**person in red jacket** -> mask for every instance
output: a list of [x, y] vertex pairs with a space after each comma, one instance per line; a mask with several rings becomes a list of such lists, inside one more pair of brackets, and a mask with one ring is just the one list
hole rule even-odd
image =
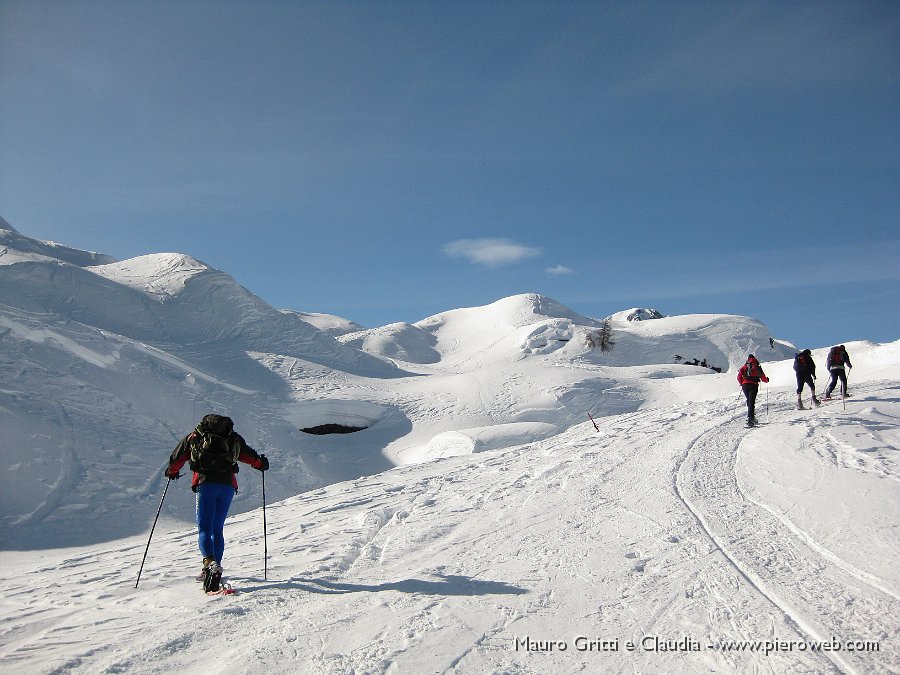
[[760, 381], [768, 383], [769, 379], [765, 374], [759, 362], [752, 353], [750, 354], [746, 362], [738, 371], [737, 379], [742, 389], [745, 396], [748, 410], [748, 418], [747, 422], [748, 426], [754, 426], [757, 422], [755, 415], [755, 404]]
[[210, 584], [210, 590], [217, 590], [222, 571], [221, 564], [225, 546], [223, 531], [225, 521], [233, 498], [238, 488], [236, 476], [238, 469], [237, 462], [245, 463], [261, 471], [266, 471], [269, 467], [268, 459], [250, 447], [241, 436], [233, 431], [233, 423], [230, 418], [214, 414], [207, 414], [192, 432], [182, 439], [171, 454], [165, 475], [170, 481], [181, 477], [180, 470], [188, 461], [193, 472], [191, 488], [196, 494], [196, 517], [199, 539], [199, 547], [203, 560], [203, 570], [198, 578], [204, 581], [204, 587]]

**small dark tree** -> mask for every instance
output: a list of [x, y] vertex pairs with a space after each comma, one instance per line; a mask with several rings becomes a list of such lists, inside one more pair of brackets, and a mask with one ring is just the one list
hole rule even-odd
[[615, 339], [608, 319], [605, 319], [599, 333], [599, 346], [602, 352], [611, 351], [615, 345]]
[[595, 331], [591, 331], [586, 334], [586, 341], [588, 346], [593, 349], [600, 349], [603, 353], [612, 350], [615, 345], [615, 341], [612, 329], [608, 320], [605, 319], [600, 329]]

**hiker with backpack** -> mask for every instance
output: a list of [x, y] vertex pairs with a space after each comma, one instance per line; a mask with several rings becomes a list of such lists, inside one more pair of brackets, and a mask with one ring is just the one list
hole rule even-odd
[[192, 432], [182, 439], [171, 454], [165, 476], [170, 480], [176, 480], [182, 475], [178, 472], [188, 461], [193, 472], [191, 488], [196, 494], [196, 519], [203, 567], [199, 579], [204, 582], [204, 589], [208, 591], [218, 590], [222, 572], [221, 564], [225, 546], [223, 528], [233, 498], [238, 488], [236, 476], [239, 461], [263, 472], [269, 469], [269, 463], [265, 455], [261, 455], [248, 445], [240, 435], [234, 432], [232, 420], [228, 417], [215, 414], [207, 414]]
[[748, 412], [747, 426], [754, 426], [757, 422], [755, 415], [755, 404], [758, 392], [760, 381], [768, 383], [769, 379], [765, 374], [759, 362], [753, 354], [750, 354], [746, 362], [738, 371], [737, 379], [745, 395]]
[[821, 404], [815, 393], [816, 367], [810, 349], [805, 349], [795, 355], [793, 367], [796, 375], [797, 383], [797, 407], [802, 410], [804, 407], [802, 403], [802, 393], [804, 385], [808, 385], [812, 393], [812, 402], [817, 406]]
[[841, 392], [843, 397], [848, 396], [846, 370], [852, 369], [849, 356], [844, 345], [839, 345], [831, 348], [826, 359], [826, 367], [830, 373], [831, 377], [830, 381], [825, 390], [824, 397], [827, 400], [831, 398], [831, 394], [836, 386], [838, 381], [841, 380]]

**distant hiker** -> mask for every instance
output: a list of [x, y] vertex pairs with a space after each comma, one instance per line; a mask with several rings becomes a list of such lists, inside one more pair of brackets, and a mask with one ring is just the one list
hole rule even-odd
[[770, 349], [774, 349], [775, 347], [775, 343], [774, 338], [770, 337], [769, 339]]
[[250, 447], [241, 436], [233, 431], [233, 421], [228, 417], [208, 413], [192, 432], [181, 440], [171, 454], [165, 476], [173, 481], [180, 477], [180, 470], [188, 461], [193, 472], [191, 488], [196, 494], [196, 517], [203, 568], [198, 579], [203, 581], [205, 590], [218, 590], [222, 571], [221, 564], [225, 546], [223, 528], [233, 498], [238, 488], [236, 476], [238, 469], [237, 462], [243, 462], [261, 471], [266, 471], [269, 467], [268, 459]]
[[795, 371], [797, 383], [797, 405], [799, 409], [804, 409], [801, 398], [804, 385], [808, 385], [812, 393], [812, 400], [815, 405], [822, 404], [816, 396], [814, 383], [816, 378], [816, 367], [810, 349], [805, 349], [795, 355], [793, 367]]
[[742, 389], [745, 396], [748, 410], [748, 417], [747, 422], [748, 426], [752, 426], [756, 424], [755, 409], [755, 404], [760, 381], [768, 383], [769, 379], [765, 374], [759, 362], [753, 354], [750, 354], [746, 362], [738, 371], [737, 379]]
[[827, 386], [824, 395], [825, 399], [829, 399], [839, 379], [841, 382], [841, 392], [844, 397], [848, 396], [846, 369], [852, 368], [848, 354], [844, 345], [839, 345], [831, 348], [826, 360], [826, 368], [830, 371], [831, 379]]

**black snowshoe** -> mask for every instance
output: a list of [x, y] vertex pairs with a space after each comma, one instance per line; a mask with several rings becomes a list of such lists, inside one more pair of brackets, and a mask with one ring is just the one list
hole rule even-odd
[[208, 593], [212, 592], [214, 593], [220, 590], [221, 580], [223, 569], [217, 562], [212, 562], [205, 568], [204, 572], [203, 585], [204, 591]]

